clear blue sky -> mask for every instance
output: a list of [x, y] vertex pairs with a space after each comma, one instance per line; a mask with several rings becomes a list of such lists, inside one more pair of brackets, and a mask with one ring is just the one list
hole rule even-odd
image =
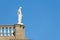
[[23, 22], [25, 26], [25, 33], [27, 38], [31, 38], [33, 40], [60, 40], [60, 0], [24, 0], [23, 2], [20, 0], [0, 0], [0, 25], [3, 24], [16, 24], [17, 22], [17, 11], [20, 5], [21, 6], [23, 7], [23, 11], [22, 9], [23, 13]]

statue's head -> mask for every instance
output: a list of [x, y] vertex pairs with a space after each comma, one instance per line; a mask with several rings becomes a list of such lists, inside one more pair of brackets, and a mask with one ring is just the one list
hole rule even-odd
[[22, 15], [22, 7], [19, 7], [18, 11], [19, 12], [17, 13]]
[[19, 8], [20, 9], [22, 9], [21, 5]]

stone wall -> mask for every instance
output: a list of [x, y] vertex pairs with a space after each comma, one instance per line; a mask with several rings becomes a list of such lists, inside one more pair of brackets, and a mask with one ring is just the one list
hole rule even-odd
[[[4, 25], [4, 27], [14, 27], [15, 28], [15, 32], [13, 32], [13, 36], [0, 36], [0, 40], [12, 40], [19, 39], [23, 39], [21, 40], [25, 39], [25, 34], [24, 29], [24, 25], [17, 24], [13, 25], [14, 26], [10, 25], [6, 26], [8, 25]], [[0, 26], [1, 28], [2, 26], [3, 25]]]

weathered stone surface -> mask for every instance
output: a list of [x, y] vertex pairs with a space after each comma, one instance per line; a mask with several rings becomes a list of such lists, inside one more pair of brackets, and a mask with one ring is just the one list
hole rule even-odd
[[7, 25], [9, 26], [5, 25], [0, 25], [0, 29], [2, 27], [14, 27], [15, 28], [15, 32], [14, 33], [13, 32], [14, 36], [0, 36], [0, 40], [15, 40], [19, 39], [17, 40], [21, 39], [19, 40], [23, 39], [21, 40], [25, 39], [25, 34], [24, 29], [24, 25], [16, 24], [14, 25]]

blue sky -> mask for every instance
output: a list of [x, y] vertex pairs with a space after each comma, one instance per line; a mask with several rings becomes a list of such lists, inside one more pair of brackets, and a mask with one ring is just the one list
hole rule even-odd
[[24, 7], [23, 8], [22, 13], [23, 11], [23, 18], [22, 22], [24, 23], [25, 27], [25, 33], [27, 38], [31, 38], [33, 40], [60, 40], [60, 0], [23, 0], [25, 1], [19, 0], [0, 0], [0, 25], [3, 24], [1, 25], [5, 24], [3, 25], [12, 24], [17, 24], [17, 11], [20, 6]]

